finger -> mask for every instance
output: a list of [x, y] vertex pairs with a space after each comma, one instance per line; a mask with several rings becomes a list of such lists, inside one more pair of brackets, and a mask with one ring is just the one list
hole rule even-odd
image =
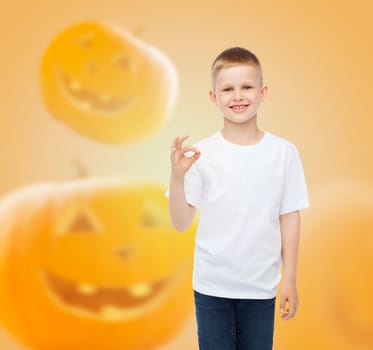
[[288, 309], [286, 313], [282, 315], [283, 320], [288, 320], [294, 317], [295, 315], [295, 311], [293, 310], [294, 311], [289, 310]]
[[288, 315], [288, 319], [293, 318], [295, 315], [295, 311], [296, 313], [295, 309], [290, 309]]
[[171, 146], [171, 153], [175, 152], [177, 150], [177, 146], [178, 138], [177, 136], [172, 143]]
[[177, 160], [178, 154], [178, 149], [176, 145], [174, 145], [171, 147], [170, 156], [170, 157], [173, 162]]
[[173, 142], [171, 146], [171, 150], [175, 148], [176, 149], [178, 149], [178, 143], [179, 137], [176, 137]]
[[289, 301], [289, 318], [294, 317], [297, 309], [297, 306], [295, 302], [291, 301], [290, 303]]
[[283, 314], [285, 310], [286, 302], [286, 298], [284, 297], [280, 297], [280, 304], [279, 302], [280, 309], [280, 313]]
[[200, 154], [200, 150], [195, 147], [191, 146], [187, 145], [189, 146], [186, 146], [181, 149], [181, 153], [184, 155], [186, 152], [190, 151], [194, 152], [194, 156], [196, 154]]
[[177, 142], [178, 138], [177, 136], [173, 141], [171, 145], [171, 150], [172, 148], [177, 146]]
[[289, 315], [288, 310], [285, 310], [285, 312], [281, 314], [281, 318], [284, 320], [288, 320], [289, 319]]
[[284, 319], [288, 320], [289, 319], [293, 317], [294, 315], [294, 310], [291, 308], [290, 308], [286, 310], [284, 315]]
[[193, 159], [194, 158], [197, 160], [201, 155], [201, 153], [196, 153], [193, 155]]
[[200, 154], [201, 153], [199, 149], [193, 146], [189, 146], [191, 150], [198, 154]]
[[182, 144], [189, 136], [190, 135], [186, 135], [184, 136], [183, 136], [180, 138], [179, 139], [178, 146], [180, 150], [182, 146]]
[[285, 313], [281, 316], [283, 319], [283, 320], [287, 320], [294, 317], [296, 313], [297, 309], [297, 303], [290, 300], [289, 302], [288, 300], [289, 307], [285, 309]]

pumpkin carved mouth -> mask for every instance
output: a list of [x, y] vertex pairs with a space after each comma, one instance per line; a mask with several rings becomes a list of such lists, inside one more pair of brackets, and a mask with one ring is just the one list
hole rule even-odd
[[92, 316], [103, 318], [107, 321], [118, 321], [138, 317], [148, 312], [162, 303], [167, 296], [175, 278], [170, 278], [162, 279], [152, 283], [143, 283], [133, 284], [126, 287], [102, 287], [85, 284], [80, 284], [60, 278], [50, 273], [44, 272], [44, 280], [55, 298], [64, 305], [83, 313], [88, 313]]
[[88, 112], [92, 110], [99, 114], [103, 114], [109, 116], [113, 114], [123, 113], [133, 102], [133, 98], [130, 97], [118, 98], [105, 94], [99, 94], [85, 87], [78, 81], [72, 78], [66, 73], [57, 70], [59, 79], [62, 89], [69, 99], [72, 99], [75, 105], [82, 110]]

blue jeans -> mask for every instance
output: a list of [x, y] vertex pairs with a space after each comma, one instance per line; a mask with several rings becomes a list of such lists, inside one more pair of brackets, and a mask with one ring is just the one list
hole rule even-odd
[[274, 324], [275, 298], [269, 299], [235, 299], [211, 296], [200, 293], [194, 290], [194, 294], [198, 332], [199, 350], [272, 350], [273, 342]]

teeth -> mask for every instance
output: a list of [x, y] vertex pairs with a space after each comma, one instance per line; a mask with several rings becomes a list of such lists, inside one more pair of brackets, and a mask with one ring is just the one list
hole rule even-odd
[[102, 307], [100, 311], [100, 314], [104, 317], [108, 319], [113, 319], [120, 318], [123, 314], [123, 310], [122, 310], [119, 308], [112, 305], [107, 305], [103, 307]]
[[[152, 290], [152, 288], [150, 284], [140, 283], [128, 287], [129, 292], [135, 297], [142, 297], [146, 296], [150, 294]], [[94, 286], [89, 284], [80, 284], [78, 285], [77, 286], [77, 290], [82, 294], [91, 295], [97, 292], [97, 287]]]
[[143, 297], [148, 295], [151, 293], [152, 289], [151, 285], [142, 283], [144, 284], [136, 284], [128, 287], [129, 290], [132, 295], [136, 297]]
[[85, 111], [87, 111], [91, 110], [91, 104], [88, 102], [79, 102], [79, 108]]
[[91, 295], [95, 293], [96, 293], [97, 289], [95, 286], [88, 284], [80, 284], [76, 286], [78, 290], [81, 294]]
[[240, 106], [233, 106], [232, 109], [237, 110], [242, 110], [246, 108], [248, 106], [242, 105]]
[[81, 86], [79, 82], [75, 80], [71, 80], [69, 83], [71, 90], [76, 91], [77, 91], [81, 89]]

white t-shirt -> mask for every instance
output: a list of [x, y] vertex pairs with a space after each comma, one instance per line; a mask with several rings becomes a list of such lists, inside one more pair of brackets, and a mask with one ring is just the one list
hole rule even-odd
[[[295, 145], [283, 138], [267, 132], [256, 145], [237, 145], [225, 139], [220, 131], [194, 144], [201, 152], [201, 156], [192, 166], [185, 175], [184, 185], [187, 202], [200, 209], [200, 215], [197, 232], [194, 256], [193, 287], [196, 291], [204, 294], [223, 297], [236, 298], [269, 299], [276, 296], [278, 284], [281, 278], [281, 239], [279, 215], [306, 208], [309, 204], [307, 189], [300, 156]], [[165, 194], [169, 196], [169, 188]]]

